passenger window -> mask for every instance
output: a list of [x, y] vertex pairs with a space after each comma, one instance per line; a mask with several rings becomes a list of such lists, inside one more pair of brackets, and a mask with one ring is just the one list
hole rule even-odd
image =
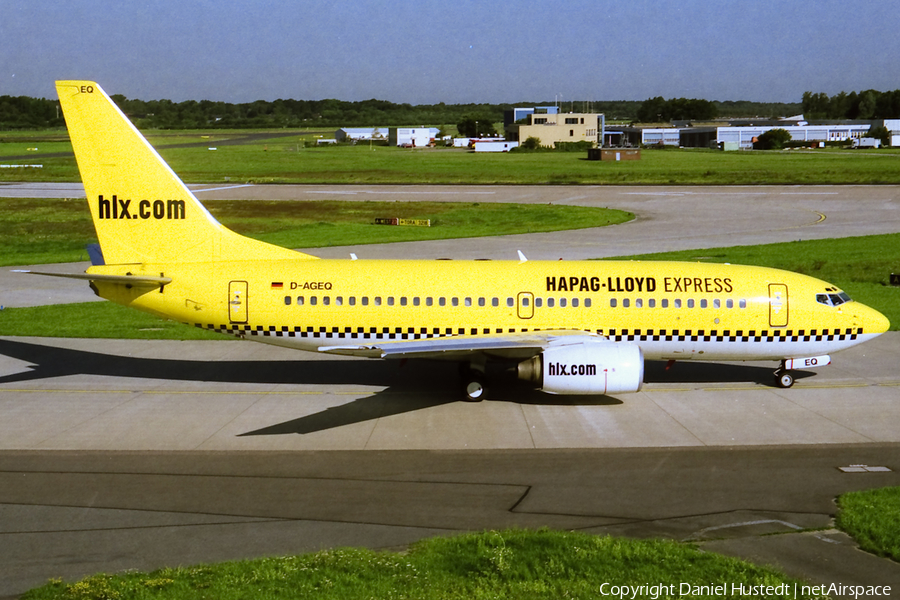
[[466, 297], [464, 301], [464, 305], [468, 307], [471, 307], [472, 305], [472, 300], [470, 297]]
[[439, 306], [446, 306], [446, 300], [444, 297], [440, 297], [439, 300]]
[[401, 297], [400, 300], [400, 305], [403, 306], [407, 306], [407, 298], [405, 297]]
[[535, 298], [535, 307], [542, 307], [543, 303], [543, 299], [541, 298]]
[[459, 300], [457, 297], [453, 297], [451, 300], [452, 306], [454, 306], [454, 307], [459, 305]]
[[364, 306], [368, 306], [369, 304], [369, 298], [367, 297], [362, 297], [361, 300], [361, 304]]
[[420, 306], [420, 298], [418, 297], [414, 297], [413, 300], [413, 305], [416, 306]]
[[651, 308], [655, 308], [656, 304], [656, 300], [652, 298], [650, 299], [648, 299], [648, 307]]
[[512, 307], [515, 306], [515, 302], [513, 298], [509, 297], [507, 299], [507, 305], [508, 307]]
[[495, 307], [499, 307], [499, 298], [495, 297], [493, 298], [492, 299], [492, 306]]
[[523, 307], [528, 307], [529, 305], [529, 299], [527, 296], [523, 296], [521, 301]]
[[713, 302], [713, 308], [717, 309], [721, 308], [721, 301], [718, 299], [714, 299]]
[[323, 305], [330, 305], [330, 298], [329, 296], [325, 296], [324, 298], [323, 296]]
[[591, 306], [591, 300], [590, 298], [586, 298], [584, 302], [584, 306], [587, 308], [590, 308]]
[[622, 300], [622, 304], [623, 308], [627, 308], [630, 307], [630, 299], [626, 298]]
[[674, 308], [681, 308], [682, 304], [682, 303], [681, 299], [675, 299], [673, 304]]
[[567, 306], [567, 302], [566, 298], [560, 298], [559, 301], [559, 306], [561, 307], [565, 307]]
[[296, 303], [299, 307], [300, 306], [304, 305], [304, 297], [302, 296], [298, 296], [297, 299]]
[[387, 305], [389, 306], [393, 306], [394, 304], [394, 297], [388, 297], [387, 300]]
[[433, 306], [433, 298], [431, 297], [426, 297], [426, 306]]
[[310, 296], [310, 305], [311, 305], [315, 306], [317, 303], [317, 298], [316, 296], [312, 296], [311, 298]]
[[343, 302], [343, 298], [339, 296], [335, 298], [335, 305], [338, 306], [342, 306]]
[[661, 307], [664, 308], [668, 308], [669, 304], [669, 300], [667, 299], [662, 299], [661, 302]]
[[481, 296], [478, 300], [478, 306], [481, 307], [485, 307], [486, 305], [486, 299], [482, 297]]
[[284, 304], [287, 305], [291, 305], [292, 301], [291, 297], [289, 296], [285, 296], [284, 299]]
[[704, 309], [708, 307], [708, 301], [705, 299], [701, 299], [700, 304], [700, 308], [704, 308]]
[[382, 302], [382, 298], [380, 297], [374, 297], [374, 305], [377, 306], [381, 306]]
[[643, 300], [639, 298], [637, 299], [635, 299], [635, 308], [642, 308], [643, 306]]
[[694, 308], [695, 304], [695, 303], [694, 299], [688, 299], [687, 302], [687, 308]]
[[610, 301], [610, 307], [614, 308], [617, 306], [617, 302], [616, 298], [611, 298]]
[[572, 301], [572, 307], [578, 307], [579, 305], [579, 299], [577, 298], [573, 298]]
[[553, 297], [547, 299], [547, 306], [551, 308], [555, 306], [555, 301]]
[[349, 297], [348, 302], [350, 306], [355, 306], [356, 304], [356, 298], [354, 297]]
[[734, 303], [732, 299], [728, 299], [727, 301], [726, 299], [726, 308], [731, 309], [734, 307]]

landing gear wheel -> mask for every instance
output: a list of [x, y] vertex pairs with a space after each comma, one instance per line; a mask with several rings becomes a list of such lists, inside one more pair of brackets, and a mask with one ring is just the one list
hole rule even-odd
[[780, 370], [775, 372], [776, 385], [781, 388], [790, 388], [794, 383], [794, 378], [793, 374], [789, 371], [785, 370]]
[[485, 375], [477, 371], [467, 369], [462, 375], [461, 379], [463, 395], [464, 400], [470, 402], [479, 402], [485, 399], [488, 390], [487, 381]]

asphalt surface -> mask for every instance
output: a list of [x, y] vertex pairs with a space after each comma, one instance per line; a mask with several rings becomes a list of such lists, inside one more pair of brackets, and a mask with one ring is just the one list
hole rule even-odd
[[[344, 545], [397, 549], [424, 537], [488, 528], [550, 526], [621, 535], [692, 540], [711, 550], [776, 565], [811, 582], [893, 586], [900, 591], [900, 565], [860, 552], [847, 537], [831, 529], [835, 495], [851, 490], [900, 484], [900, 334], [893, 333], [834, 356], [833, 366], [804, 373], [790, 391], [771, 387], [772, 364], [649, 364], [644, 392], [616, 397], [564, 398], [533, 392], [505, 372], [496, 372], [492, 400], [477, 404], [458, 402], [453, 365], [412, 361], [406, 364], [313, 355], [244, 342], [148, 342], [0, 337], [0, 567], [0, 597], [13, 596], [52, 577], [72, 579], [93, 573], [308, 551]], [[323, 256], [402, 257], [510, 258], [521, 248], [529, 258], [580, 258], [666, 250], [900, 231], [899, 187], [705, 188], [556, 188], [251, 186], [197, 192], [199, 197], [405, 199], [582, 203], [623, 208], [640, 215], [634, 223], [599, 230], [312, 251]], [[0, 305], [16, 295], [26, 304], [80, 300], [79, 292], [58, 291], [68, 281], [8, 274], [0, 275]], [[78, 190], [50, 184], [34, 192], [75, 197]], [[22, 187], [0, 186], [0, 195], [24, 196]]]

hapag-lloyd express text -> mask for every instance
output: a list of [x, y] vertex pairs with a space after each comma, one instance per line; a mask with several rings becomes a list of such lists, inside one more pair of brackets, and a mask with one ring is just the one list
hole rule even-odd
[[[656, 292], [659, 288], [656, 277], [608, 277], [604, 279], [600, 277], [557, 276], [547, 276], [546, 281], [546, 292], [598, 292], [602, 290], [613, 292]], [[732, 279], [727, 277], [663, 277], [662, 290], [668, 293], [727, 293], [733, 291]]]

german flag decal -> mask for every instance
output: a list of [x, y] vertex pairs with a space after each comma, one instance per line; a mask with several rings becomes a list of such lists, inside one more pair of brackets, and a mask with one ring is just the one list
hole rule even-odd
[[271, 288], [274, 289], [282, 289], [283, 287], [283, 282], [272, 282], [271, 284]]

